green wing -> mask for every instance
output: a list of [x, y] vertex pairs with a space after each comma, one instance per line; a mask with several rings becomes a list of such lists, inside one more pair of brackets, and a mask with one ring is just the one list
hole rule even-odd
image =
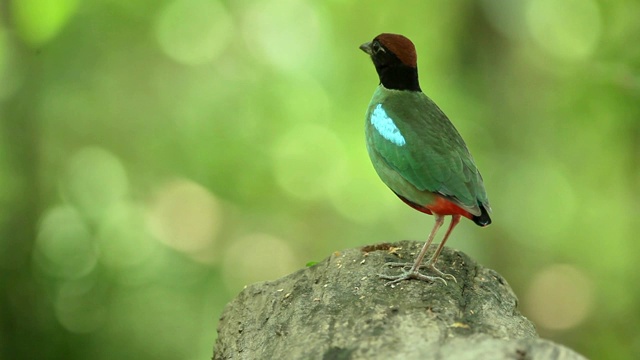
[[[480, 215], [479, 204], [483, 204], [489, 211], [489, 204], [480, 174], [463, 140], [453, 125], [446, 116], [424, 93], [389, 90], [379, 86], [372, 100], [367, 116], [366, 132], [369, 151], [375, 166], [377, 161], [382, 161], [418, 190], [438, 193], [450, 198], [475, 215]], [[371, 118], [380, 104], [385, 113], [396, 128], [397, 132], [390, 135], [388, 129], [382, 131], [372, 124]], [[394, 187], [398, 186], [391, 177], [378, 171], [384, 182], [395, 191]], [[399, 142], [400, 137], [404, 142]]]

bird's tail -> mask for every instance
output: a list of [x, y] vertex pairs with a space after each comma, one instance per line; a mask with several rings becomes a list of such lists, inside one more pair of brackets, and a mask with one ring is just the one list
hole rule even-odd
[[473, 216], [472, 221], [473, 219], [474, 223], [478, 225], [478, 226], [485, 227], [491, 224], [491, 219], [484, 205], [482, 204], [480, 205], [481, 213], [479, 216]]

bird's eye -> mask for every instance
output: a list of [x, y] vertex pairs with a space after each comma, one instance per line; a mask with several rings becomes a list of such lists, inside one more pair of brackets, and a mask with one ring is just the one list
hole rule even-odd
[[376, 54], [380, 52], [384, 52], [384, 50], [381, 45], [377, 42], [374, 42], [372, 45], [372, 49], [374, 54]]

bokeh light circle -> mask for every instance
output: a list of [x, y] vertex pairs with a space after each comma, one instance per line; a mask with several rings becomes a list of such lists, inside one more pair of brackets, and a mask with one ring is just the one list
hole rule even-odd
[[219, 1], [211, 0], [177, 0], [167, 4], [158, 16], [156, 26], [156, 38], [162, 50], [174, 60], [187, 65], [196, 65], [210, 62], [219, 56], [227, 46], [231, 38], [233, 25], [231, 17]]
[[310, 61], [314, 60], [320, 50], [319, 46], [322, 32], [320, 17], [316, 9], [306, 1], [280, 0], [266, 0], [254, 2], [247, 10], [243, 23], [243, 36], [251, 52], [259, 59], [269, 63], [285, 71], [290, 71], [305, 68]]
[[196, 183], [186, 179], [180, 179], [169, 182], [157, 190], [156, 194], [149, 207], [147, 214], [147, 220], [152, 233], [162, 243], [176, 250], [189, 254], [195, 254], [213, 246], [221, 221], [221, 212], [217, 199], [207, 189]]
[[84, 216], [93, 221], [98, 221], [109, 208], [125, 200], [129, 190], [129, 183], [125, 168], [119, 159], [111, 153], [104, 149], [96, 147], [87, 147], [79, 151], [70, 159], [65, 176], [61, 184], [61, 190], [64, 198], [74, 205]]
[[526, 20], [533, 38], [541, 48], [558, 57], [568, 60], [580, 60], [589, 57], [598, 45], [602, 29], [602, 20], [600, 10], [597, 3], [592, 0], [566, 0], [562, 1], [548, 0], [529, 0], [526, 12]]
[[527, 312], [535, 323], [550, 330], [564, 330], [572, 328], [585, 320], [593, 306], [594, 298], [592, 281], [584, 272], [574, 266], [563, 264], [557, 264], [548, 267], [536, 274], [528, 289], [525, 301]]
[[62, 205], [51, 209], [45, 213], [40, 223], [38, 234], [35, 245], [35, 261], [45, 273], [52, 276], [69, 279], [82, 277], [92, 271], [97, 263], [98, 251], [89, 227], [77, 210], [70, 206]]
[[122, 204], [110, 208], [103, 218], [98, 227], [97, 240], [100, 251], [100, 262], [111, 268], [118, 269], [139, 265], [150, 259], [158, 247], [146, 225], [146, 210], [141, 206], [133, 203], [123, 202]]
[[85, 278], [64, 282], [58, 289], [54, 305], [55, 315], [59, 323], [68, 331], [72, 333], [85, 334], [96, 331], [103, 326], [107, 318], [108, 313], [105, 304], [105, 299], [101, 296], [95, 293], [96, 282], [94, 277], [89, 276]]
[[274, 148], [273, 158], [274, 174], [278, 183], [284, 191], [293, 197], [305, 200], [313, 200], [327, 195], [331, 190], [344, 184], [348, 173], [346, 151], [342, 141], [335, 133], [324, 127], [316, 125], [304, 124], [295, 126], [281, 136]]
[[11, 10], [18, 34], [28, 44], [34, 46], [40, 46], [49, 41], [58, 35], [76, 12], [80, 4], [80, 0], [20, 0], [11, 2]]
[[297, 265], [295, 255], [290, 245], [283, 240], [270, 235], [257, 233], [245, 236], [234, 240], [225, 252], [223, 263], [223, 279], [230, 291], [234, 292], [240, 289], [244, 286], [259, 281], [272, 280], [294, 271], [302, 266], [302, 262]]
[[389, 193], [388, 188], [380, 180], [371, 166], [371, 171], [362, 171], [351, 175], [343, 186], [335, 189], [330, 193], [332, 203], [338, 212], [347, 219], [364, 224], [371, 223], [390, 213], [394, 210], [404, 205], [394, 196], [390, 197], [384, 195]]

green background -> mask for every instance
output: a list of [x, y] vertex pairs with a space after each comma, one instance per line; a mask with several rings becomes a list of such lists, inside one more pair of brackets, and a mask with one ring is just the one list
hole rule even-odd
[[217, 322], [224, 305], [248, 283], [281, 277], [344, 248], [405, 239], [424, 240], [434, 220], [403, 205], [377, 178], [366, 154], [363, 132], [365, 110], [377, 83], [374, 67], [358, 46], [382, 32], [403, 33], [416, 43], [422, 89], [447, 113], [466, 140], [482, 172], [494, 212], [492, 226], [483, 230], [465, 219], [447, 243], [503, 274], [518, 295], [523, 313], [535, 322], [540, 335], [569, 346], [591, 358], [640, 358], [640, 281], [638, 256], [640, 152], [640, 2], [581, 0], [386, 1], [42, 0], [4, 0], [0, 12], [0, 359], [205, 359], [211, 356]]

